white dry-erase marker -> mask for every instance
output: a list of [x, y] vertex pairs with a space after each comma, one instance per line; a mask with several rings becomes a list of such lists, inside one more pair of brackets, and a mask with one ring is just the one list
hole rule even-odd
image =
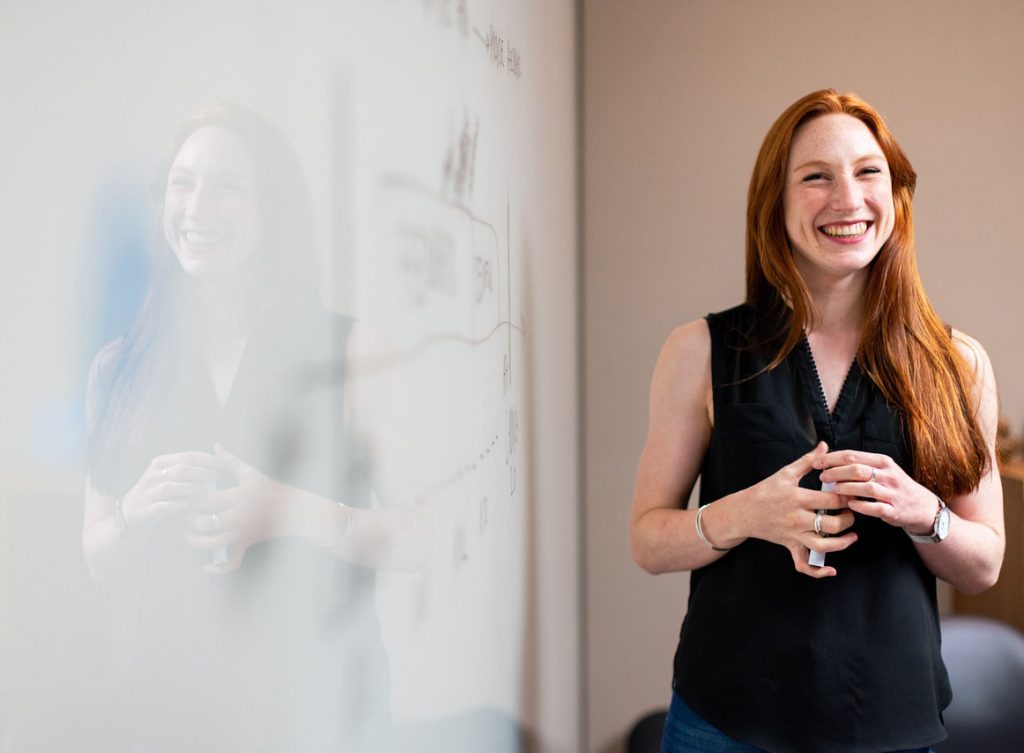
[[[228, 555], [226, 547], [222, 547], [213, 551], [212, 560], [211, 564], [217, 565], [221, 565], [228, 562]], [[217, 491], [217, 485], [216, 481], [210, 481], [204, 484], [206, 491], [211, 492]]]
[[[817, 567], [821, 567], [825, 565], [825, 553], [811, 549], [809, 552], [809, 565]], [[822, 482], [821, 490], [827, 492], [833, 491], [836, 482]], [[825, 513], [824, 509], [817, 512]]]

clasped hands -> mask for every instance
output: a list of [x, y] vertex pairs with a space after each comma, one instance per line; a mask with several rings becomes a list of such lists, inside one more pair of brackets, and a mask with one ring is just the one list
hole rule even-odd
[[[288, 487], [272, 479], [218, 445], [214, 454], [195, 451], [168, 454], [155, 457], [134, 487], [123, 497], [122, 510], [126, 531], [130, 536], [137, 532], [149, 530], [170, 515], [183, 513], [186, 526], [185, 539], [192, 547], [211, 552], [211, 563], [204, 567], [205, 572], [221, 574], [237, 569], [249, 547], [274, 535]], [[217, 475], [226, 470], [237, 479], [237, 486], [217, 490]], [[226, 557], [214, 555], [226, 552]]]
[[[826, 553], [844, 550], [856, 542], [858, 534], [847, 530], [854, 524], [854, 513], [875, 517], [890, 525], [921, 534], [931, 530], [936, 510], [935, 495], [911, 478], [891, 457], [882, 454], [848, 450], [829, 452], [823, 441], [811, 451], [751, 488], [755, 502], [750, 508], [749, 535], [787, 547], [790, 552], [797, 571], [816, 578], [836, 576], [836, 569], [828, 565], [815, 567], [808, 564], [809, 549]], [[812, 470], [821, 470], [820, 481], [835, 483], [832, 492], [801, 488], [799, 481]], [[822, 516], [820, 522], [821, 536], [814, 530], [818, 510], [838, 513]]]

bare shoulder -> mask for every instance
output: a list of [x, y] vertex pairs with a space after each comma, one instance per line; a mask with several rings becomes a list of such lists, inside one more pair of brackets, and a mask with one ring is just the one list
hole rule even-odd
[[663, 365], [679, 373], [704, 372], [709, 370], [711, 351], [711, 338], [706, 320], [698, 319], [676, 327], [667, 337], [659, 357], [659, 366]]
[[675, 411], [665, 410], [671, 406], [690, 405], [708, 407], [710, 403], [711, 389], [711, 338], [707, 323], [704, 319], [698, 319], [677, 327], [668, 335], [660, 353], [652, 381], [652, 409], [655, 413], [666, 411], [664, 415], [671, 415]]
[[984, 385], [993, 380], [991, 361], [986, 351], [979, 341], [963, 332], [954, 328], [952, 332], [952, 339], [958, 351], [975, 373], [980, 383]]
[[960, 354], [975, 373], [975, 396], [977, 400], [977, 414], [984, 432], [994, 436], [998, 419], [998, 394], [992, 364], [986, 351], [976, 339], [958, 330], [952, 329], [952, 338]]

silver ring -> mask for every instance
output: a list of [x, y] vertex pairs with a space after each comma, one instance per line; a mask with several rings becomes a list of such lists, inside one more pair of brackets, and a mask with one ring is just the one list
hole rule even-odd
[[823, 536], [821, 525], [824, 512], [821, 510], [817, 510], [814, 521], [814, 529], [815, 533], [819, 536]]
[[220, 520], [218, 515], [214, 513], [209, 516], [211, 527], [212, 532], [216, 532], [220, 531], [221, 527]]
[[869, 482], [871, 483], [875, 483], [877, 479], [876, 474], [876, 470], [877, 469], [873, 468], [871, 470], [871, 474]]
[[165, 480], [166, 479], [168, 475], [168, 471], [167, 468], [163, 468], [162, 471], [162, 476]]

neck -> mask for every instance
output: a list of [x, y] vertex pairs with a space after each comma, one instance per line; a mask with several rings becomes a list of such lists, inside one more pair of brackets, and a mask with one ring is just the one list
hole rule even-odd
[[811, 330], [831, 337], [847, 333], [859, 333], [864, 320], [864, 297], [866, 282], [866, 271], [863, 274], [823, 281], [808, 281], [808, 285], [817, 313]]
[[243, 285], [238, 283], [227, 285], [200, 284], [195, 286], [190, 297], [194, 318], [207, 345], [215, 347], [228, 341], [246, 337], [252, 321], [257, 313], [252, 292]]

